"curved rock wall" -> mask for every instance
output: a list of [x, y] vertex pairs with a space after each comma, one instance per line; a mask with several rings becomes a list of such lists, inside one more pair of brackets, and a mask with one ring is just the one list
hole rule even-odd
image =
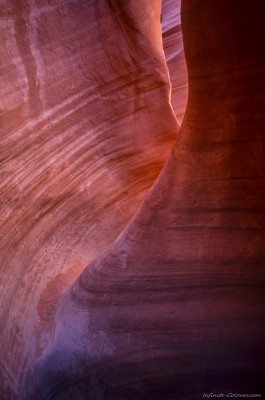
[[[262, 3], [248, 4], [219, 0], [203, 1], [187, 0], [182, 3], [183, 32], [189, 79], [189, 100], [182, 127], [170, 158], [142, 205], [118, 239], [96, 260], [89, 265], [62, 297], [55, 320], [53, 337], [36, 367], [36, 390], [43, 392], [43, 398], [70, 399], [71, 397], [101, 399], [198, 399], [210, 393], [254, 393], [261, 395], [263, 388], [262, 368], [264, 360], [262, 353], [264, 337], [264, 215], [264, 104], [264, 53], [260, 43], [260, 34], [264, 31]], [[252, 27], [246, 33], [246, 26]]]
[[[264, 8], [261, 2], [244, 3], [238, 0], [182, 0], [182, 21], [189, 82], [188, 104], [182, 127], [169, 160], [133, 218], [112, 245], [90, 263], [61, 296], [61, 292], [83, 267], [114, 239], [134, 212], [167, 156], [179, 126], [170, 105], [168, 74], [162, 49], [160, 2], [107, 1], [53, 3], [53, 11], [49, 13], [51, 3], [21, 3], [3, 7], [5, 22], [23, 16], [17, 23], [26, 38], [35, 25], [35, 33], [48, 26], [42, 39], [46, 45], [34, 47], [34, 39], [14, 42], [13, 49], [23, 49], [20, 63], [13, 62], [31, 78], [26, 80], [28, 93], [35, 93], [39, 65], [34, 69], [33, 57], [39, 59], [34, 48], [45, 54], [52, 42], [59, 51], [68, 54], [69, 62], [57, 57], [54, 65], [61, 62], [61, 68], [54, 69], [43, 85], [50, 95], [25, 101], [24, 118], [13, 119], [20, 109], [5, 114], [6, 151], [21, 149], [16, 153], [16, 175], [9, 167], [11, 158], [6, 157], [6, 189], [23, 183], [23, 208], [18, 201], [12, 205], [3, 244], [4, 312], [8, 330], [2, 326], [1, 341], [6, 344], [1, 358], [3, 375], [2, 393], [6, 398], [142, 400], [200, 399], [207, 393], [262, 393], [264, 318], [263, 308], [265, 239], [264, 226], [264, 105]], [[48, 127], [49, 113], [43, 111], [44, 125], [33, 125], [31, 113], [38, 119], [41, 104], [61, 104], [53, 96], [61, 96], [69, 90], [70, 75], [79, 79], [74, 60], [80, 56], [88, 80], [84, 106], [70, 103], [66, 113], [58, 122], [58, 132]], [[178, 100], [177, 92], [185, 94], [183, 58], [178, 59], [180, 75], [177, 81], [172, 68], [182, 47], [174, 52], [167, 27], [171, 20], [174, 2], [165, 1], [162, 16], [165, 52], [172, 78], [172, 106], [180, 120], [186, 102]], [[14, 124], [24, 122], [31, 133], [23, 136]], [[53, 188], [50, 205], [37, 203]], [[23, 92], [16, 76], [13, 85], [14, 95]], [[53, 169], [47, 178], [43, 171], [48, 158]], [[61, 41], [72, 36], [72, 53]], [[69, 162], [62, 165], [61, 176], [56, 168], [65, 156]], [[16, 245], [16, 226], [23, 240]], [[63, 137], [74, 137], [72, 154], [71, 141], [64, 143]], [[79, 188], [87, 178], [85, 193]], [[47, 59], [44, 70], [52, 68]], [[80, 121], [85, 125], [82, 139]], [[24, 143], [29, 158], [24, 158]], [[45, 16], [42, 26], [39, 15]], [[44, 137], [51, 144], [46, 148]]]
[[40, 355], [50, 337], [49, 327], [61, 292], [81, 271], [86, 265], [114, 240], [133, 214], [167, 159], [179, 128], [169, 101], [170, 84], [162, 44], [160, 19], [161, 7], [160, 1], [142, 1], [140, 7], [132, 1], [66, 1], [30, 0], [12, 1], [2, 1], [0, 6], [1, 29], [1, 186], [1, 310], [0, 337], [1, 344], [0, 369], [0, 398], [8, 400], [27, 397], [28, 378], [33, 360]]

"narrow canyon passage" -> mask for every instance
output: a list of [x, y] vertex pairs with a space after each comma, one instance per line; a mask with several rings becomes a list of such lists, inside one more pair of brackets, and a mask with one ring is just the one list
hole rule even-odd
[[259, 0], [248, 3], [237, 0], [182, 0], [181, 19], [189, 85], [188, 103], [181, 129], [178, 121], [182, 121], [186, 105], [187, 79], [180, 24], [180, 2], [171, 0], [159, 1], [84, 0], [70, 1], [29, 1], [5, 2], [1, 10], [1, 28], [3, 32], [3, 82], [1, 180], [1, 358], [1, 399], [149, 400], [200, 399], [208, 393], [248, 393], [264, 395], [264, 302], [265, 210], [264, 155], [265, 56], [263, 43], [265, 8]]

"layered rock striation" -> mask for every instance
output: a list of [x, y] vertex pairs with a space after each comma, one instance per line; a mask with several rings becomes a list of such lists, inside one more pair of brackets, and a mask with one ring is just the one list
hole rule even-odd
[[0, 398], [9, 400], [27, 398], [30, 378], [35, 360], [41, 355], [51, 336], [52, 321], [61, 293], [78, 275], [87, 264], [97, 256], [117, 237], [137, 208], [167, 159], [179, 128], [169, 100], [170, 82], [162, 44], [161, 17], [161, 5], [159, 1], [141, 2], [140, 7], [131, 1], [64, 1], [32, 0], [10, 1], [2, 1], [0, 9], [1, 27], [1, 189], [1, 257], [0, 390]]
[[[165, 0], [161, 11], [160, 1], [105, 1], [29, 1], [5, 2], [1, 10], [5, 57], [2, 68], [4, 78], [3, 97], [2, 205], [3, 209], [1, 284], [1, 399], [150, 400], [199, 399], [210, 393], [263, 393], [264, 293], [265, 214], [264, 155], [265, 57], [262, 44], [264, 33], [264, 7], [259, 0], [250, 3], [234, 0], [182, 0], [182, 23], [189, 89], [188, 103], [180, 133], [178, 120], [183, 118], [187, 85], [178, 11], [179, 3]], [[163, 50], [161, 23], [164, 29]]]
[[83, 399], [199, 399], [212, 393], [237, 393], [263, 395], [264, 294], [265, 216], [264, 153], [264, 54], [260, 39], [264, 33], [264, 7], [259, 1], [254, 4], [216, 0], [207, 1], [183, 0], [182, 5], [182, 22], [189, 81], [189, 99], [182, 127], [169, 160], [133, 218], [114, 243], [98, 258], [89, 265], [63, 295], [54, 322], [53, 336], [36, 368], [36, 391], [43, 393], [41, 398], [64, 399], [76, 398]]

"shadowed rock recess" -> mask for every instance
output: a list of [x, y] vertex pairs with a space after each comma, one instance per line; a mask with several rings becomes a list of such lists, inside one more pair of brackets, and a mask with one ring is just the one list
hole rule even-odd
[[[180, 1], [170, 0], [129, 0], [4, 0], [0, 6], [1, 29], [1, 204], [1, 249], [0, 400], [189, 400], [206, 398], [215, 394], [264, 396], [264, 348], [265, 326], [264, 299], [265, 221], [265, 50], [265, 6], [261, 0], [182, 0], [180, 26]], [[187, 78], [182, 39], [182, 32], [188, 73]], [[187, 83], [189, 88], [188, 101], [186, 109]]]

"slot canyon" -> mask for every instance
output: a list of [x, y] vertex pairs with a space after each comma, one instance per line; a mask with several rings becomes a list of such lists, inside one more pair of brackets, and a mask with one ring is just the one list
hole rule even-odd
[[214, 397], [231, 398], [263, 398], [265, 394], [265, 313], [264, 309], [265, 277], [265, 3], [259, 0], [48, 0], [0, 0], [1, 59], [0, 118], [0, 302], [0, 400], [196, 400]]

